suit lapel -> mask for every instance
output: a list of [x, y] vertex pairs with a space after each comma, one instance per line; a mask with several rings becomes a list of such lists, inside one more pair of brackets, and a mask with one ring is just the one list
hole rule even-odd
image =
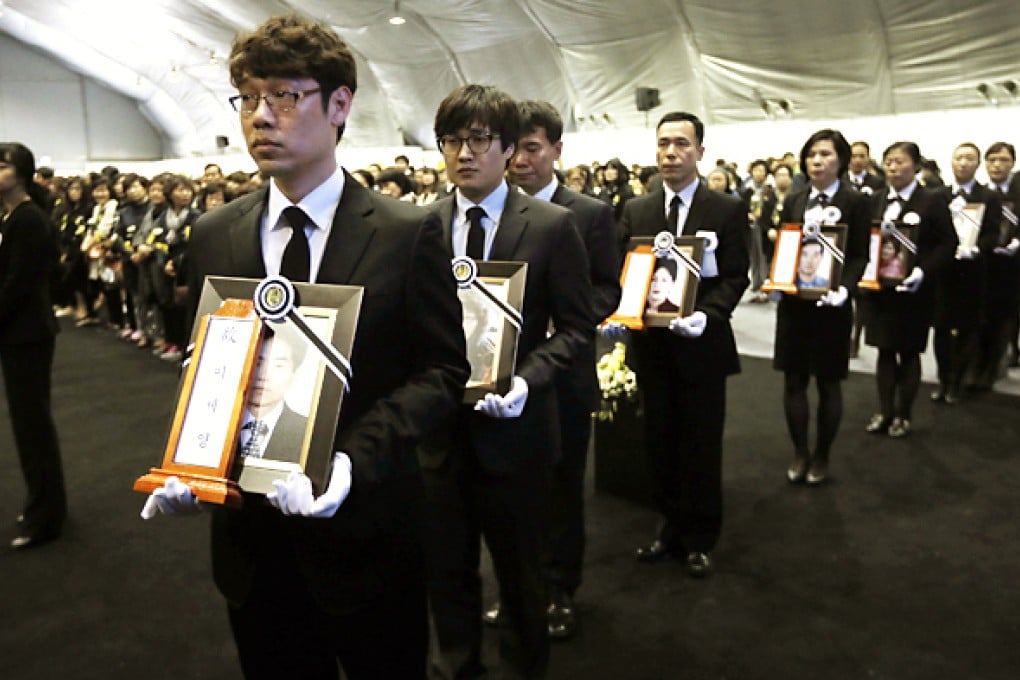
[[519, 242], [527, 228], [528, 222], [526, 215], [527, 205], [521, 194], [512, 187], [506, 199], [498, 228], [489, 255], [489, 260], [512, 260]]
[[453, 250], [452, 237], [452, 230], [455, 207], [455, 199], [452, 194], [440, 199], [434, 203], [432, 208], [439, 216], [441, 221], [443, 238], [443, 242], [452, 259]]
[[344, 284], [350, 280], [364, 252], [376, 231], [376, 226], [366, 219], [374, 210], [371, 197], [366, 189], [359, 184], [345, 171], [344, 189], [335, 216], [319, 269], [317, 282]]
[[257, 199], [250, 202], [242, 211], [238, 219], [230, 225], [230, 237], [231, 251], [235, 267], [235, 275], [248, 278], [264, 278], [266, 274], [261, 242], [261, 221], [268, 194], [268, 188], [263, 187], [260, 191]]
[[[695, 235], [697, 231], [703, 229], [705, 220], [706, 200], [708, 189], [699, 181], [692, 199], [692, 203], [688, 211], [688, 214], [682, 231], [682, 235], [689, 236]], [[663, 216], [663, 224], [665, 224], [665, 219]], [[660, 215], [662, 212], [660, 204]]]

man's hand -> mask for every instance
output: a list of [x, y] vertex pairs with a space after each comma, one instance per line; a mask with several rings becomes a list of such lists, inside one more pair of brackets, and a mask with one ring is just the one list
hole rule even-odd
[[474, 409], [490, 417], [502, 419], [519, 417], [523, 411], [528, 397], [528, 386], [525, 380], [519, 376], [515, 376], [512, 382], [511, 389], [503, 396], [490, 392], [476, 402]]
[[674, 319], [670, 322], [669, 329], [678, 336], [686, 338], [697, 338], [701, 336], [707, 326], [707, 317], [703, 311], [695, 311], [690, 316]]
[[623, 336], [627, 332], [627, 327], [618, 322], [613, 321], [609, 321], [598, 327], [600, 335], [609, 339], [617, 339]]
[[848, 298], [848, 291], [844, 286], [839, 286], [837, 290], [828, 290], [818, 301], [816, 305], [820, 307], [825, 306], [838, 307], [844, 305]]
[[155, 489], [145, 502], [140, 514], [143, 519], [148, 520], [159, 514], [174, 516], [181, 516], [199, 514], [202, 510], [197, 497], [193, 494], [188, 486], [180, 481], [175, 475], [167, 478], [163, 486]]
[[352, 482], [352, 465], [348, 455], [341, 452], [336, 451], [329, 483], [324, 493], [317, 498], [313, 497], [311, 480], [303, 473], [291, 472], [285, 480], [279, 479], [272, 482], [275, 490], [266, 494], [267, 501], [284, 515], [320, 518], [332, 518], [350, 493]]
[[1014, 238], [1005, 246], [996, 247], [993, 252], [996, 254], [1008, 256], [1014, 256], [1020, 249], [1020, 239]]
[[977, 246], [965, 247], [967, 246], [958, 246], [955, 256], [955, 259], [960, 260], [973, 260], [979, 255], [980, 251]]
[[924, 272], [918, 267], [914, 267], [909, 276], [908, 276], [894, 289], [899, 292], [906, 292], [915, 293], [920, 287], [924, 278]]

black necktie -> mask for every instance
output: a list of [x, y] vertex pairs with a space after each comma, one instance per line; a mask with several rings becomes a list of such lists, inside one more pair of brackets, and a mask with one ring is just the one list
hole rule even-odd
[[671, 200], [667, 218], [668, 225], [673, 230], [675, 234], [679, 234], [679, 209], [682, 204], [682, 200], [679, 195], [674, 195]]
[[310, 282], [310, 251], [308, 241], [304, 226], [309, 222], [307, 215], [299, 208], [294, 205], [283, 210], [283, 217], [291, 225], [293, 233], [284, 251], [281, 263], [280, 274], [290, 280], [300, 282]]
[[486, 216], [485, 210], [477, 206], [467, 209], [467, 216], [470, 223], [467, 242], [466, 252], [467, 256], [477, 261], [484, 260], [484, 255], [485, 232], [482, 223], [482, 218]]
[[827, 194], [823, 192], [820, 192], [810, 199], [809, 200], [808, 207], [819, 206], [825, 208], [829, 203], [829, 198]]

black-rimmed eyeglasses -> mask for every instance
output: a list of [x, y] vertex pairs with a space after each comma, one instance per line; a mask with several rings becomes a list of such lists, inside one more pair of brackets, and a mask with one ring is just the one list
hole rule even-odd
[[289, 91], [279, 90], [264, 95], [260, 94], [241, 94], [228, 98], [234, 110], [244, 115], [251, 115], [258, 109], [260, 101], [264, 99], [269, 109], [276, 113], [283, 113], [293, 110], [301, 99], [309, 95], [320, 92], [320, 88], [299, 91]]
[[453, 135], [444, 135], [437, 138], [437, 144], [439, 149], [442, 153], [449, 154], [458, 153], [465, 142], [470, 150], [473, 154], [485, 154], [491, 147], [493, 139], [499, 138], [501, 134], [486, 132], [472, 132], [466, 137], [461, 137]]

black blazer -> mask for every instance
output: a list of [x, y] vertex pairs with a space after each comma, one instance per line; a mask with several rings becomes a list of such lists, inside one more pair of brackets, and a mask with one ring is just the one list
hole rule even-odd
[[58, 257], [58, 251], [49, 219], [35, 203], [28, 201], [18, 205], [0, 224], [0, 344], [10, 345], [36, 342], [52, 338], [59, 329], [53, 313], [50, 295], [50, 278]]
[[265, 447], [262, 458], [285, 462], [296, 462], [300, 461], [301, 447], [308, 423], [308, 419], [295, 411], [285, 404], [282, 412]]
[[[881, 193], [887, 190], [885, 182], [882, 178], [866, 172], [862, 186], [859, 190], [850, 178], [847, 171], [840, 178], [841, 184], [846, 184], [851, 190], [868, 195], [872, 195], [876, 193]], [[863, 187], [867, 187], [870, 191], [864, 191]]]
[[[693, 235], [698, 231], [715, 231], [718, 238], [718, 246], [715, 253], [719, 271], [719, 276], [700, 280], [694, 308], [707, 314], [708, 324], [702, 336], [696, 339], [681, 338], [667, 329], [650, 329], [634, 340], [668, 345], [676, 356], [682, 374], [692, 381], [710, 377], [715, 378], [739, 372], [740, 366], [730, 318], [748, 284], [749, 259], [745, 235], [749, 227], [746, 209], [741, 199], [709, 190], [704, 184], [698, 183], [683, 230], [683, 235]], [[653, 236], [663, 230], [672, 231], [666, 222], [664, 190], [658, 190], [627, 202], [621, 222], [621, 240], [625, 243], [633, 236]]]
[[[830, 204], [838, 208], [842, 214], [841, 223], [846, 223], [848, 227], [845, 251], [845, 261], [840, 283], [852, 294], [856, 291], [857, 284], [868, 264], [871, 227], [871, 205], [867, 197], [849, 186], [848, 182], [841, 180], [835, 194], [830, 200]], [[789, 196], [785, 199], [781, 222], [786, 223], [802, 223], [811, 191], [809, 186]]]
[[[559, 184], [550, 201], [573, 212], [576, 226], [587, 251], [592, 289], [592, 309], [596, 323], [600, 323], [614, 312], [619, 304], [621, 290], [619, 278], [620, 270], [613, 214], [608, 205], [601, 201], [575, 192]], [[588, 410], [596, 410], [600, 397], [595, 369], [595, 343], [590, 343], [577, 358], [571, 370], [562, 374], [556, 386], [564, 397], [580, 401]]]
[[[552, 462], [559, 453], [558, 422], [554, 386], [557, 376], [571, 367], [577, 358], [593, 341], [596, 322], [592, 309], [592, 293], [586, 251], [570, 211], [526, 195], [510, 187], [488, 260], [526, 262], [528, 266], [523, 305], [523, 325], [518, 344], [515, 374], [523, 378], [529, 386], [529, 395], [522, 416], [512, 419], [494, 419], [474, 411], [467, 404], [448, 425], [445, 436], [422, 448], [422, 464], [432, 468], [442, 465], [453, 450], [474, 450], [485, 472], [496, 475], [508, 473], [525, 461], [538, 457]], [[452, 257], [452, 230], [455, 197], [448, 197], [430, 205], [432, 223], [443, 229], [447, 258]], [[468, 443], [457, 437], [468, 437]], [[551, 325], [555, 332], [548, 336]]]
[[[213, 514], [213, 570], [217, 585], [230, 602], [243, 604], [250, 589], [256, 561], [265, 565], [268, 555], [291, 550], [314, 598], [326, 611], [343, 612], [378, 598], [393, 572], [414, 568], [415, 561], [401, 554], [401, 546], [418, 545], [417, 524], [422, 512], [415, 444], [459, 405], [468, 374], [460, 307], [446, 249], [441, 242], [441, 228], [420, 209], [366, 190], [345, 172], [345, 182], [316, 282], [364, 286], [364, 295], [351, 360], [353, 374], [335, 435], [334, 447], [352, 459], [353, 484], [350, 494], [333, 519], [286, 518], [256, 498], [247, 498], [243, 511], [217, 509]], [[261, 278], [266, 274], [261, 250], [260, 227], [268, 190], [264, 187], [200, 218], [192, 231], [190, 245], [189, 311], [193, 317], [204, 276], [214, 275]]]

